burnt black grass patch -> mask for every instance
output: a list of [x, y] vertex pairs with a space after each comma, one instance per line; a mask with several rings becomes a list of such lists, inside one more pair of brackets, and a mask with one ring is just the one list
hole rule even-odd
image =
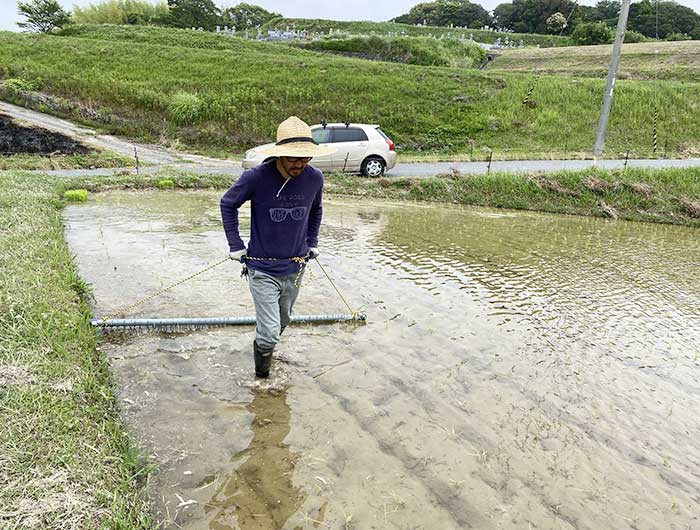
[[66, 155], [77, 154], [88, 154], [93, 150], [64, 135], [39, 128], [25, 127], [14, 122], [7, 116], [0, 113], [0, 155], [7, 156], [21, 154], [32, 154], [43, 155], [62, 154]]

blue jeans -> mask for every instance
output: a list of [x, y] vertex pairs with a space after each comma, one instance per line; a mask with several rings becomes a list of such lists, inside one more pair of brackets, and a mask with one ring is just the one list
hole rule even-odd
[[258, 347], [264, 350], [272, 350], [280, 339], [281, 329], [287, 326], [291, 319], [292, 308], [297, 298], [301, 281], [303, 274], [295, 273], [283, 276], [273, 276], [259, 270], [249, 269], [249, 286], [255, 306], [256, 316], [256, 340]]

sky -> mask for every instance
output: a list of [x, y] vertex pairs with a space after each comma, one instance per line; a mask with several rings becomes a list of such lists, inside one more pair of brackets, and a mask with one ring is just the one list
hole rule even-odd
[[[291, 18], [320, 18], [338, 20], [361, 20], [384, 21], [408, 12], [410, 8], [424, 0], [298, 0], [294, 2], [287, 0], [244, 0], [250, 3], [263, 7], [269, 11], [276, 12]], [[21, 18], [17, 14], [16, 0], [0, 0], [0, 30], [19, 31], [15, 23]], [[72, 9], [74, 5], [85, 6], [91, 3], [99, 3], [99, 0], [58, 0], [68, 10]], [[471, 0], [481, 5], [489, 11], [501, 3], [510, 0]], [[677, 3], [690, 7], [700, 14], [700, 0], [681, 0]], [[228, 7], [238, 4], [239, 0], [213, 0], [219, 7]], [[595, 5], [596, 0], [582, 0], [580, 4]]]

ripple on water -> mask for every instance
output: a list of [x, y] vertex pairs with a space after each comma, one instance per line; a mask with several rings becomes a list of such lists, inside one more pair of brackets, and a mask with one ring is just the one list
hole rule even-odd
[[[153, 482], [163, 513], [173, 509], [174, 522], [184, 527], [261, 528], [323, 524], [330, 527], [435, 528], [686, 528], [698, 522], [695, 510], [700, 494], [700, 436], [696, 415], [700, 389], [700, 239], [694, 229], [573, 217], [443, 206], [419, 207], [327, 202], [321, 237], [322, 262], [351, 303], [371, 315], [367, 326], [292, 327], [281, 342], [271, 385], [277, 397], [262, 395], [250, 375], [253, 329], [230, 329], [173, 337], [145, 336], [103, 345], [110, 357], [125, 416], [161, 467]], [[97, 312], [106, 312], [219, 259], [227, 248], [217, 220], [218, 194], [107, 194], [97, 203], [67, 208], [67, 236], [83, 277], [93, 285]], [[207, 316], [252, 314], [252, 303], [236, 266], [225, 266], [137, 310], [139, 315]], [[337, 312], [346, 310], [322, 274], [311, 266], [298, 306], [299, 313]], [[283, 506], [265, 505], [268, 497], [287, 498]], [[181, 509], [176, 494], [199, 503]]]

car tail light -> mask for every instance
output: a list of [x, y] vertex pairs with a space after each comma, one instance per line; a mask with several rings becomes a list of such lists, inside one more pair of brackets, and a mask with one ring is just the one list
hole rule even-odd
[[388, 145], [390, 151], [395, 151], [395, 147], [393, 141], [378, 127], [376, 127], [377, 132], [383, 137]]

